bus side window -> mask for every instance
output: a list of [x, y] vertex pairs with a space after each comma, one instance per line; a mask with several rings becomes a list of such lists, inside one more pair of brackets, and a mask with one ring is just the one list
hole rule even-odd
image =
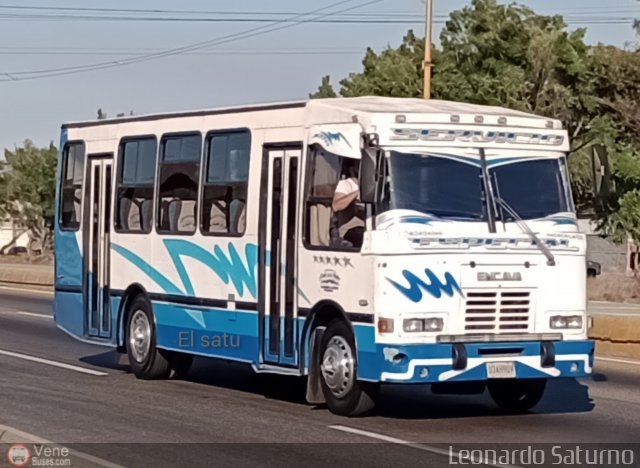
[[[354, 200], [347, 206], [340, 209], [334, 209], [334, 200], [350, 191], [353, 185], [357, 186], [358, 161], [353, 160], [328, 152], [319, 146], [314, 145], [309, 148], [310, 154], [310, 181], [305, 203], [306, 217], [306, 224], [305, 228], [306, 242], [312, 246], [334, 250], [349, 250], [358, 249], [362, 243], [362, 233], [364, 229], [364, 213], [358, 201]], [[336, 194], [337, 188], [340, 193]]]
[[251, 137], [248, 131], [224, 132], [218, 132], [210, 134], [207, 139], [205, 159], [205, 170], [202, 209], [202, 232], [206, 235], [243, 235], [246, 227], [246, 211]]
[[85, 149], [84, 143], [70, 143], [65, 147], [63, 155], [63, 171], [61, 185], [61, 190], [59, 214], [60, 227], [65, 230], [77, 230], [80, 228], [81, 212], [82, 188], [84, 173]]
[[120, 145], [119, 158], [119, 176], [117, 182], [117, 208], [115, 212], [115, 228], [117, 232], [126, 233], [150, 233], [152, 225], [153, 199], [154, 193], [157, 144], [155, 137], [125, 139]]
[[169, 234], [193, 234], [196, 230], [197, 203], [200, 172], [200, 165], [202, 142], [202, 136], [198, 133], [162, 137], [159, 185], [159, 196], [157, 226], [158, 232]]

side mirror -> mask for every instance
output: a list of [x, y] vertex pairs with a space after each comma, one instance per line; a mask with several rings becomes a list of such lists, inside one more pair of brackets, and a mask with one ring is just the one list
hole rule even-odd
[[610, 191], [610, 171], [607, 148], [603, 145], [599, 144], [592, 145], [592, 178], [595, 197], [606, 197]]
[[360, 200], [364, 203], [376, 203], [376, 185], [377, 163], [377, 158], [376, 151], [370, 148], [366, 148], [362, 153], [362, 158], [360, 168], [359, 187], [360, 185]]
[[384, 153], [378, 146], [378, 138], [376, 134], [367, 134], [363, 136], [364, 142], [360, 167], [360, 176], [359, 180], [360, 190], [360, 200], [364, 203], [375, 204], [381, 201], [384, 186], [386, 166], [384, 163]]

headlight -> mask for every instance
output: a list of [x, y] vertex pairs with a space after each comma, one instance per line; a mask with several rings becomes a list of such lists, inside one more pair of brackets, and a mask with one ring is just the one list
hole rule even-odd
[[403, 322], [403, 328], [405, 332], [420, 332], [424, 331], [424, 321], [421, 319], [405, 319]]
[[410, 333], [417, 332], [438, 332], [443, 330], [444, 322], [442, 318], [434, 318], [422, 319], [413, 318], [409, 319], [403, 319], [403, 330]]
[[435, 332], [442, 331], [444, 323], [443, 319], [439, 318], [430, 318], [424, 320], [424, 325], [425, 331], [431, 332]]
[[550, 329], [582, 329], [583, 325], [583, 316], [550, 316]]

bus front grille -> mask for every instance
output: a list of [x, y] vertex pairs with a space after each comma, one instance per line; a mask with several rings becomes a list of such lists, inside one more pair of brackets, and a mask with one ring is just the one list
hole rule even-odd
[[472, 291], [466, 292], [465, 316], [465, 331], [475, 333], [527, 333], [530, 324], [531, 296], [530, 291], [504, 291]]

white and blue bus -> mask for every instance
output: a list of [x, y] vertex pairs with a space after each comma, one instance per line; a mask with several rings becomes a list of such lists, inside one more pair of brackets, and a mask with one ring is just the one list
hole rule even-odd
[[506, 109], [432, 100], [361, 97], [219, 109], [72, 123], [62, 126], [55, 233], [55, 319], [59, 327], [81, 340], [111, 346], [128, 355], [133, 373], [140, 379], [157, 379], [187, 372], [195, 355], [247, 362], [257, 371], [307, 376], [307, 401], [326, 404], [335, 414], [356, 415], [372, 410], [379, 384], [429, 384], [435, 393], [489, 393], [497, 404], [508, 411], [526, 411], [541, 399], [548, 379], [583, 377], [592, 372], [594, 345], [587, 338], [585, 236], [578, 231], [567, 166], [568, 136], [559, 121]]

